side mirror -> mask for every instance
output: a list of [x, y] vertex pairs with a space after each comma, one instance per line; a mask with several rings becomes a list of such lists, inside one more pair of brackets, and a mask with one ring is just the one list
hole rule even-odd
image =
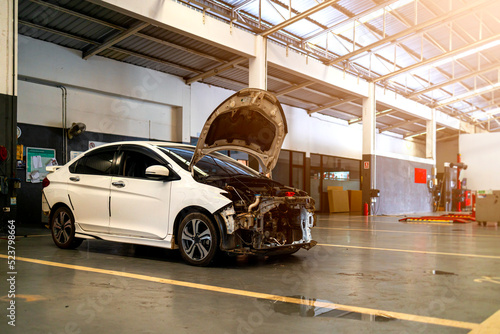
[[160, 165], [154, 165], [149, 167], [148, 167], [145, 172], [146, 177], [154, 179], [163, 179], [169, 176], [170, 172], [168, 168], [164, 166]]

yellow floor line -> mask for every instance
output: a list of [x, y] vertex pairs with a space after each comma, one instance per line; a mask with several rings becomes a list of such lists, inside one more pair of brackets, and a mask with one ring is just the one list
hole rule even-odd
[[487, 319], [474, 329], [473, 330], [468, 333], [470, 334], [498, 334], [500, 330], [500, 310], [499, 310]]
[[418, 234], [433, 235], [446, 235], [450, 236], [469, 237], [485, 237], [500, 238], [500, 235], [495, 235], [475, 234], [466, 232], [464, 233], [455, 233], [433, 232], [408, 231], [396, 230], [372, 229], [345, 228], [325, 227], [313, 227], [315, 228], [312, 230], [321, 229], [339, 230], [344, 231], [354, 231], [373, 232], [396, 233]]
[[[341, 310], [349, 312], [355, 312], [404, 320], [444, 326], [468, 329], [474, 329], [479, 325], [474, 323], [409, 314], [368, 308], [345, 305], [327, 302], [316, 301], [312, 303], [308, 300], [263, 293], [242, 290], [189, 282], [155, 277], [132, 273], [75, 265], [22, 257], [16, 257], [16, 261], [21, 261], [50, 266], [102, 274], [117, 276], [183, 287], [247, 297], [311, 306]], [[8, 258], [8, 255], [0, 254], [0, 258]]]
[[488, 255], [482, 255], [462, 253], [457, 253], [437, 252], [429, 251], [407, 250], [403, 249], [381, 248], [373, 247], [359, 246], [347, 245], [325, 244], [321, 244], [319, 243], [316, 245], [321, 246], [343, 248], [365, 249], [370, 250], [391, 251], [395, 252], [418, 253], [423, 254], [442, 255], [453, 256], [468, 257], [477, 258], [496, 259], [500, 259], [500, 256]]

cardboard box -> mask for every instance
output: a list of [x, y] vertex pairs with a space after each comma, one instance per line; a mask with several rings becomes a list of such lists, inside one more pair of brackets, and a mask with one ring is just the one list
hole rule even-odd
[[341, 187], [328, 187], [328, 191], [329, 205], [330, 213], [341, 212], [349, 212], [349, 201], [348, 192], [343, 190], [339, 190], [329, 189], [332, 188], [343, 188]]
[[333, 195], [332, 191], [343, 191], [343, 187], [339, 186], [328, 186], [327, 189], [328, 198], [328, 202], [329, 212], [332, 213], [334, 209], [333, 199]]
[[361, 212], [362, 210], [362, 191], [360, 190], [348, 190], [350, 211], [353, 212]]

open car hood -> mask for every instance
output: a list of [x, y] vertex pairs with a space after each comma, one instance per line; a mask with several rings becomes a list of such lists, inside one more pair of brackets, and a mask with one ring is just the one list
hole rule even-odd
[[239, 91], [220, 104], [208, 118], [201, 132], [190, 166], [193, 166], [207, 154], [214, 151], [225, 150], [236, 150], [245, 152], [252, 155], [258, 159], [264, 173], [269, 173], [276, 165], [281, 147], [287, 132], [287, 124], [283, 110], [279, 101], [272, 93], [263, 90], [252, 88], [247, 88]]

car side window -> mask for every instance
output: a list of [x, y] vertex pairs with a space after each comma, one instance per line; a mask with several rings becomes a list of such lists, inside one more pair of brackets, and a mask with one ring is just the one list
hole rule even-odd
[[102, 151], [100, 152], [92, 153], [83, 157], [76, 162], [70, 166], [70, 172], [80, 174], [107, 175], [111, 175], [111, 170], [113, 165], [114, 151]]
[[148, 155], [138, 152], [125, 150], [121, 159], [121, 163], [119, 175], [127, 177], [142, 178], [146, 178], [145, 172], [148, 167], [155, 165], [164, 165], [164, 163]]

